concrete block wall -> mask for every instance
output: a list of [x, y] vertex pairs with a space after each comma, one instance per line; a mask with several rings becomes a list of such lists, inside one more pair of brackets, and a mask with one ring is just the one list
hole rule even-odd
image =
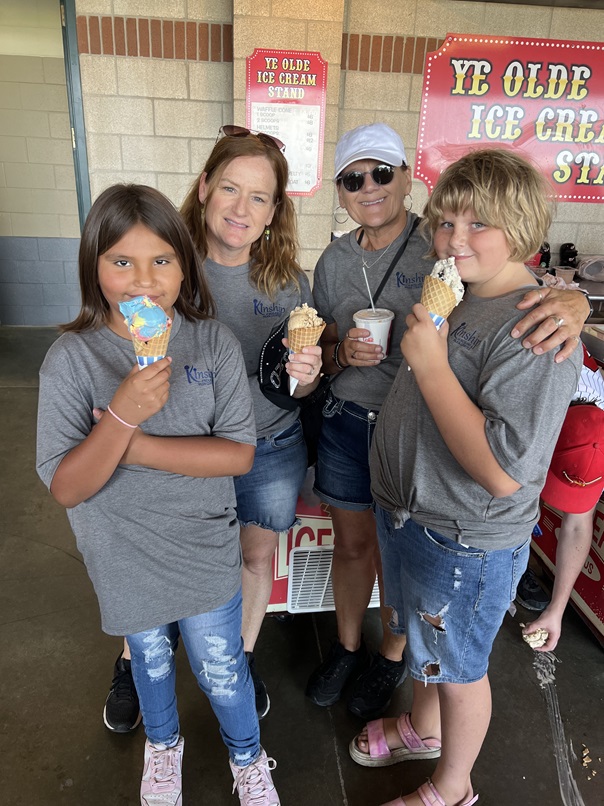
[[[294, 0], [75, 0], [90, 178], [93, 199], [107, 186], [118, 181], [145, 182], [163, 191], [178, 205], [206, 159], [222, 123], [245, 123], [245, 60], [257, 47], [318, 51], [329, 64], [323, 174], [324, 185], [312, 198], [296, 197], [302, 264], [310, 274], [333, 229], [345, 229], [331, 215], [337, 203], [332, 177], [335, 142], [344, 131], [361, 123], [382, 120], [399, 130], [405, 142], [410, 163], [414, 165], [425, 53], [437, 48], [448, 32], [512, 35], [597, 41], [604, 39], [603, 13], [598, 10], [445, 0], [308, 0], [302, 5]], [[63, 191], [72, 191], [67, 174], [71, 161], [64, 112], [46, 106], [55, 102], [56, 91], [44, 93], [20, 86], [36, 82], [18, 78], [34, 69], [29, 59], [21, 65], [0, 55], [0, 75], [10, 85], [19, 83], [19, 103], [26, 97], [39, 107], [27, 111], [33, 121], [45, 114], [44, 135], [28, 133], [26, 160], [14, 126], [17, 117], [12, 111], [0, 123], [0, 146], [20, 170], [0, 166], [0, 200], [17, 207], [27, 195], [35, 178], [46, 201], [30, 213], [35, 232], [14, 228], [23, 225], [20, 210], [0, 208], [0, 265], [0, 313], [23, 319], [28, 310], [16, 286], [38, 285], [30, 278], [46, 276], [13, 261], [29, 263], [45, 239], [77, 235], [75, 201], [70, 209]], [[583, 254], [601, 253], [604, 246], [604, 205], [600, 204], [559, 204], [550, 237], [554, 258], [561, 242], [574, 241]], [[45, 305], [57, 299], [69, 310], [74, 289], [65, 288], [65, 300], [59, 300], [59, 286], [76, 280], [67, 269], [44, 263], [50, 290], [41, 293]], [[58, 85], [59, 65], [43, 58], [35, 68], [48, 84]], [[5, 243], [6, 238], [24, 238], [30, 234], [36, 243], [21, 247], [28, 257], [14, 258], [15, 243]], [[413, 181], [414, 209], [420, 212], [428, 194], [422, 182]], [[16, 104], [16, 87], [0, 84], [0, 102]], [[35, 169], [42, 152], [50, 156], [51, 167]], [[24, 185], [7, 188], [7, 180]]]
[[79, 235], [79, 226], [64, 67], [62, 59], [30, 56], [0, 55], [0, 236], [28, 236], [67, 237]]
[[139, 2], [135, 0], [85, 0], [77, 3], [77, 26], [91, 190], [93, 199], [105, 188], [116, 182], [136, 182], [150, 185], [165, 193], [178, 205], [183, 199], [210, 151], [221, 125], [232, 120], [232, 3], [224, 0], [187, 2]]
[[46, 237], [21, 237], [7, 236], [0, 239], [0, 322], [4, 325], [36, 325], [45, 326], [67, 322], [75, 318], [80, 308], [77, 258], [80, 238]]

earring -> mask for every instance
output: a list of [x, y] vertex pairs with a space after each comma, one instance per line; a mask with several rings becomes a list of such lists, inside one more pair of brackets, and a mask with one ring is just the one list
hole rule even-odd
[[[412, 208], [413, 204], [413, 200], [411, 194], [406, 194], [403, 201], [406, 212], [410, 212]], [[409, 204], [408, 208], [405, 204], [405, 201], [408, 197], [409, 199]]]
[[[348, 221], [349, 217], [348, 213], [345, 207], [338, 205], [334, 211], [333, 215], [336, 223], [343, 225]], [[342, 212], [338, 211], [344, 211]]]
[[266, 226], [265, 230], [264, 231], [264, 237], [266, 242], [269, 242], [270, 240], [271, 235], [271, 231], [269, 226]]

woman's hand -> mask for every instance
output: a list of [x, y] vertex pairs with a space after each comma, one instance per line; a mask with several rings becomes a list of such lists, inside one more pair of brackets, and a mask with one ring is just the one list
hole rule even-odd
[[537, 326], [535, 330], [522, 341], [523, 346], [538, 355], [545, 353], [563, 344], [563, 348], [556, 355], [555, 360], [558, 364], [571, 355], [580, 342], [582, 326], [589, 315], [589, 304], [583, 293], [570, 289], [563, 290], [542, 286], [528, 292], [516, 307], [521, 310], [534, 307], [516, 326], [511, 332], [512, 338], [523, 338], [528, 331]]
[[381, 346], [368, 342], [361, 341], [361, 339], [369, 337], [371, 333], [368, 329], [352, 327], [348, 330], [346, 336], [341, 342], [339, 350], [339, 359], [341, 364], [345, 366], [368, 367], [378, 365], [384, 358], [384, 354]]
[[448, 323], [444, 323], [441, 328], [437, 329], [426, 308], [420, 303], [413, 304], [412, 312], [406, 318], [407, 329], [401, 342], [401, 351], [409, 366], [415, 373], [436, 371], [438, 366], [448, 362], [448, 349], [447, 345]]
[[132, 425], [138, 425], [148, 419], [162, 409], [168, 399], [169, 393], [169, 380], [171, 373], [171, 358], [166, 357], [140, 370], [136, 366], [132, 369], [118, 388], [110, 404], [112, 410], [119, 418]]
[[[303, 347], [301, 352], [290, 354], [286, 365], [287, 373], [298, 381], [298, 386], [303, 388], [308, 386], [315, 385], [320, 373], [322, 365], [322, 350], [320, 345]], [[287, 338], [283, 338], [283, 343], [289, 350], [289, 343]]]

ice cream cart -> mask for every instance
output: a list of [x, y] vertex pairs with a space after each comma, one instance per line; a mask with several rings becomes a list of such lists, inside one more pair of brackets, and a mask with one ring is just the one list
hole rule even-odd
[[[281, 533], [273, 562], [273, 587], [267, 613], [299, 613], [335, 610], [331, 580], [331, 568], [333, 553], [333, 528], [328, 506], [322, 504], [312, 491], [314, 469], [309, 467], [306, 480], [298, 500], [297, 515], [299, 522], [286, 533]], [[369, 607], [379, 606], [379, 593], [376, 581]]]

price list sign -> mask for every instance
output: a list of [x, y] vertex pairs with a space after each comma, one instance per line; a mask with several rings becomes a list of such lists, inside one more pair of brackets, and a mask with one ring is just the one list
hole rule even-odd
[[327, 65], [318, 52], [310, 52], [256, 49], [247, 59], [246, 102], [246, 126], [252, 130], [265, 132], [280, 139], [286, 145], [285, 154], [289, 169], [289, 182], [287, 190], [289, 195], [312, 196], [322, 185], [322, 163], [325, 121]]

